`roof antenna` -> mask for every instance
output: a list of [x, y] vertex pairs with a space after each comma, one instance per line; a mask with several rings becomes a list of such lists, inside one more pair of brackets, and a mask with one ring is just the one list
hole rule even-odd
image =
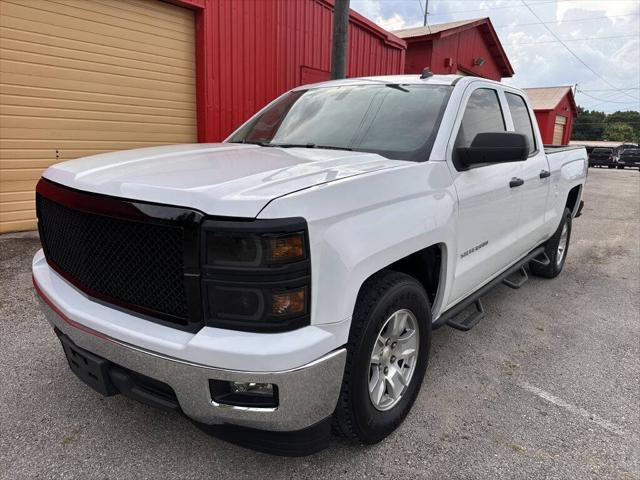
[[429, 67], [425, 67], [427, 68], [424, 68], [420, 77], [420, 79], [425, 79], [430, 77], [434, 75], [431, 71]]

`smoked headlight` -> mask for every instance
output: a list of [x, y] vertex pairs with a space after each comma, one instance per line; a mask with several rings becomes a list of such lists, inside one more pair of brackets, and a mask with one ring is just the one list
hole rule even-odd
[[305, 247], [305, 232], [297, 232], [286, 234], [264, 234], [224, 232], [207, 232], [206, 264], [211, 266], [232, 267], [261, 267], [277, 263], [304, 260], [306, 256]]
[[203, 255], [201, 268], [205, 318], [208, 325], [224, 328], [255, 331], [280, 331], [294, 329], [309, 323], [310, 303], [310, 265], [306, 222], [301, 218], [271, 220], [237, 221], [206, 220], [203, 224]]

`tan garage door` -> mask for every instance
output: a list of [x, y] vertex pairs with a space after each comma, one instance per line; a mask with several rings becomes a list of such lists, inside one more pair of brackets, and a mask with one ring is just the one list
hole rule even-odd
[[553, 138], [553, 145], [561, 145], [563, 141], [566, 123], [567, 121], [567, 117], [556, 115], [554, 127]]
[[194, 21], [192, 11], [156, 0], [0, 0], [0, 232], [32, 229], [35, 225], [33, 189], [44, 168], [56, 162], [108, 151], [171, 143], [196, 142], [194, 40]]

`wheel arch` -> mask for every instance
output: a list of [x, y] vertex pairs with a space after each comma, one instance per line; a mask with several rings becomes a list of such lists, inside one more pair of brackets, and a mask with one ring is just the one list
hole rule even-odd
[[448, 250], [445, 242], [438, 242], [404, 256], [373, 272], [360, 283], [357, 297], [359, 297], [368, 280], [381, 272], [386, 270], [404, 273], [416, 279], [423, 287], [427, 293], [434, 313], [439, 310], [443, 300], [444, 287], [446, 283], [447, 267], [447, 256]]
[[582, 185], [577, 185], [569, 190], [565, 206], [569, 209], [573, 218], [578, 211], [580, 203], [582, 192]]

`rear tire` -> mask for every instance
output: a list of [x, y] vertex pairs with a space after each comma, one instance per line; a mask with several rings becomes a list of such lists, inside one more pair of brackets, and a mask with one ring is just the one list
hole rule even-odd
[[[427, 294], [419, 282], [406, 274], [390, 271], [382, 271], [365, 282], [358, 296], [353, 315], [342, 387], [334, 417], [334, 432], [351, 440], [371, 444], [379, 442], [395, 430], [402, 422], [410, 410], [419, 392], [427, 366], [431, 337], [432, 318]], [[411, 346], [414, 346], [414, 357], [410, 357]]]
[[570, 240], [572, 223], [572, 218], [571, 211], [565, 207], [562, 219], [558, 228], [552, 237], [545, 243], [545, 251], [550, 261], [549, 265], [543, 266], [537, 263], [530, 263], [530, 270], [534, 275], [546, 278], [553, 278], [559, 275], [562, 270], [567, 257]]

